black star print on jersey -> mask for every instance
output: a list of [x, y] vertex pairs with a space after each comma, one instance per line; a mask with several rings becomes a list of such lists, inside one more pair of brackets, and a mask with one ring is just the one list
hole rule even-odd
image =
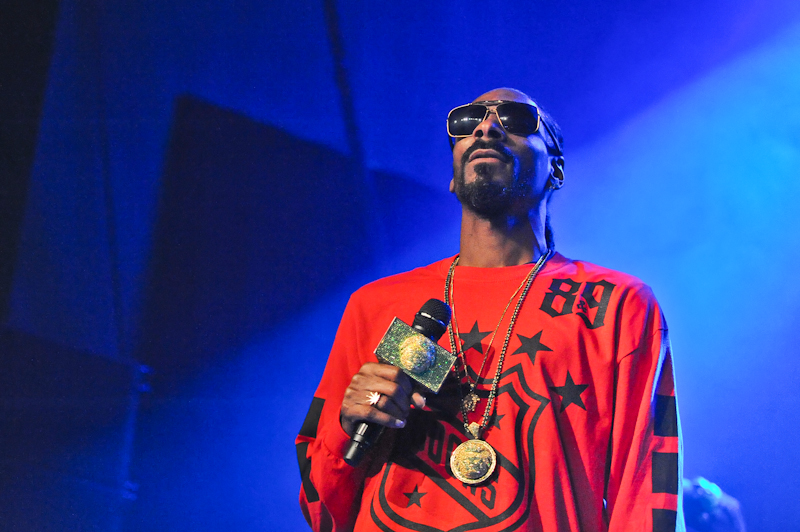
[[585, 410], [587, 410], [580, 395], [588, 388], [589, 384], [575, 384], [568, 370], [565, 384], [562, 386], [553, 386], [549, 388], [562, 397], [560, 412], [563, 412], [569, 405], [574, 404]]
[[462, 352], [466, 352], [469, 348], [475, 348], [479, 353], [484, 354], [483, 347], [481, 343], [482, 340], [491, 333], [491, 331], [485, 332], [480, 332], [478, 326], [478, 322], [476, 321], [469, 333], [459, 333], [459, 336], [462, 342]]
[[531, 360], [532, 364], [535, 363], [536, 354], [540, 351], [552, 351], [552, 349], [541, 342], [541, 336], [543, 331], [540, 332], [529, 338], [519, 334], [516, 334], [522, 345], [511, 355], [515, 355], [521, 353], [527, 353]]
[[492, 420], [490, 424], [491, 427], [495, 427], [499, 430], [501, 429], [500, 425], [500, 421], [502, 420], [505, 415], [506, 414], [495, 414], [492, 418]]
[[418, 491], [418, 487], [416, 484], [413, 492], [403, 494], [409, 499], [407, 506], [408, 508], [412, 505], [416, 505], [419, 507], [421, 507], [420, 499], [427, 493], [423, 492], [422, 493]]

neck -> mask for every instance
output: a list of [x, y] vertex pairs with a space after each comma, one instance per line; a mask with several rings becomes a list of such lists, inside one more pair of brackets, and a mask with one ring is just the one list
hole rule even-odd
[[544, 216], [506, 217], [489, 220], [478, 217], [468, 209], [462, 209], [459, 265], [482, 267], [501, 267], [519, 265], [535, 261], [548, 250], [544, 234]]

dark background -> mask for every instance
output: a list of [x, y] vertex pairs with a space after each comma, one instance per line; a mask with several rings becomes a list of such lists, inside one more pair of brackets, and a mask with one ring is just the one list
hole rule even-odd
[[800, 5], [795, 0], [538, 2], [492, 5], [476, 2], [186, 1], [15, 0], [0, 6], [0, 395], [0, 529], [17, 531], [302, 530], [305, 524], [297, 504], [299, 485], [293, 443], [314, 392], [348, 294], [363, 283], [456, 253], [459, 208], [447, 190], [451, 169], [443, 122], [448, 110], [498, 86], [514, 86], [534, 96], [560, 123], [566, 136], [566, 185], [555, 200], [554, 223], [559, 252], [635, 274], [655, 288], [671, 326], [686, 451], [686, 476], [707, 476], [740, 501], [750, 529], [771, 532], [793, 529], [800, 523], [796, 338], [800, 292], [794, 273], [800, 257], [796, 215], [800, 193]]

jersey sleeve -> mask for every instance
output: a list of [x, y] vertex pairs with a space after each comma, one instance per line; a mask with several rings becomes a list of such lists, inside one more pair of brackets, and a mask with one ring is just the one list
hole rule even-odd
[[675, 390], [671, 348], [666, 323], [648, 288], [639, 318], [630, 319], [631, 333], [622, 332], [621, 346], [632, 347], [617, 361], [614, 415], [609, 460], [609, 469], [606, 496], [609, 532], [636, 530], [658, 532], [673, 532], [686, 530], [682, 513], [681, 488], [683, 448]]
[[297, 456], [302, 480], [300, 495], [300, 504], [306, 519], [313, 530], [318, 532], [351, 530], [356, 517], [369, 457], [356, 468], [345, 463], [343, 458], [350, 439], [341, 427], [339, 415], [344, 393], [353, 376], [373, 353], [359, 353], [360, 340], [363, 323], [352, 297], [346, 308], [334, 341], [329, 359], [305, 420], [296, 441]]

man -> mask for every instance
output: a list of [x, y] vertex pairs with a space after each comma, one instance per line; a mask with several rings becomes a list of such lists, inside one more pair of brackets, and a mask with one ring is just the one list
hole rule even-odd
[[[325, 371], [297, 441], [303, 483], [300, 498], [304, 514], [314, 530], [401, 531], [473, 530], [600, 531], [671, 531], [684, 529], [678, 498], [681, 475], [681, 445], [667, 328], [651, 290], [633, 277], [580, 261], [572, 261], [554, 251], [548, 216], [548, 200], [565, 180], [559, 128], [527, 95], [512, 89], [495, 89], [452, 111], [447, 119], [455, 172], [450, 187], [463, 206], [459, 255], [422, 268], [373, 282], [354, 293], [347, 306]], [[452, 306], [453, 320], [439, 343], [459, 358], [443, 390], [436, 395], [422, 391], [399, 368], [378, 363], [373, 352], [394, 316], [409, 324], [422, 303], [435, 296]], [[357, 425], [364, 420], [388, 428], [360, 466], [352, 467], [343, 461], [344, 450]]]

